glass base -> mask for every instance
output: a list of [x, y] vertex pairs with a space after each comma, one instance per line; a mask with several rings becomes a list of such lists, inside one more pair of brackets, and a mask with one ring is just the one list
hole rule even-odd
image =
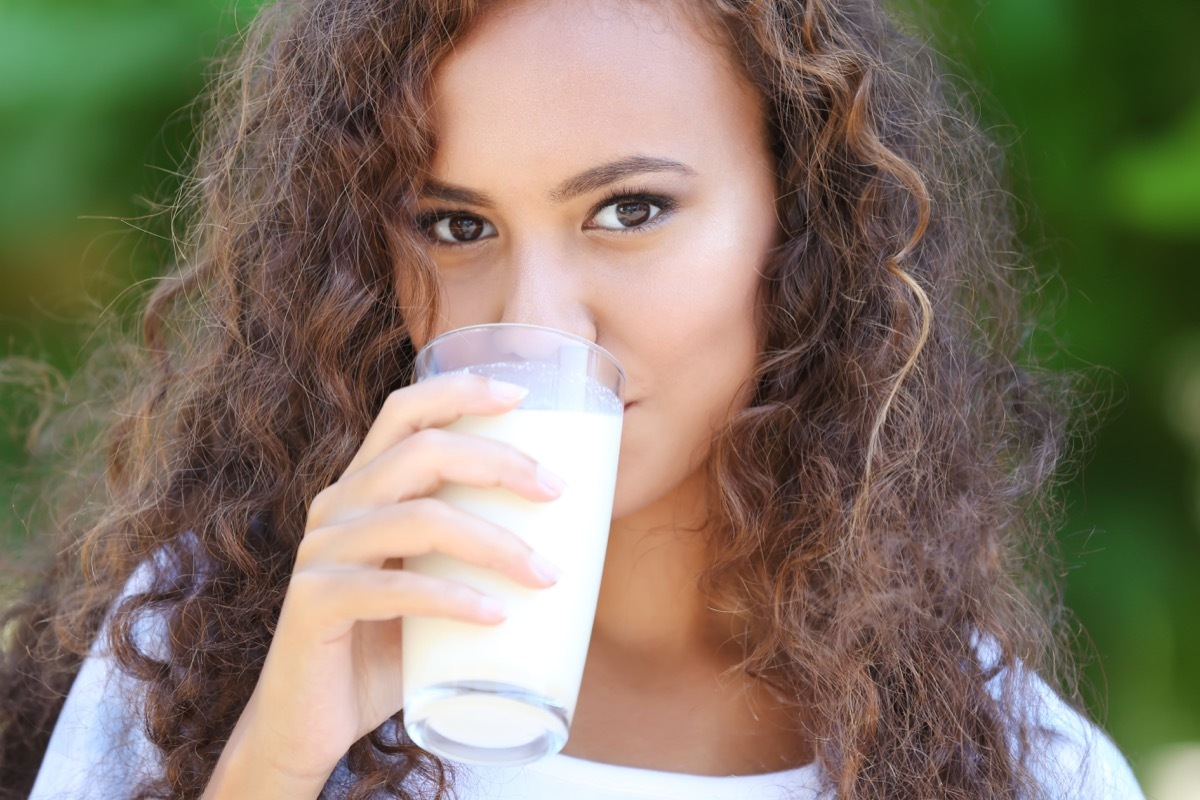
[[532, 762], [561, 750], [567, 741], [568, 719], [566, 711], [561, 705], [518, 686], [490, 681], [438, 684], [415, 692], [406, 699], [404, 711], [405, 729], [418, 746], [436, 755], [458, 762], [495, 766], [516, 766]]

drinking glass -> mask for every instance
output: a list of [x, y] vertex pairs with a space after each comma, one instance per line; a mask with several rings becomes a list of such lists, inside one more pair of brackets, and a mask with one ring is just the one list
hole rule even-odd
[[406, 570], [459, 582], [502, 601], [507, 619], [494, 627], [441, 618], [407, 617], [402, 622], [405, 727], [413, 741], [426, 750], [455, 761], [493, 765], [519, 765], [558, 752], [565, 744], [581, 681], [597, 601], [611, 517], [623, 412], [624, 373], [615, 359], [596, 344], [565, 332], [539, 326], [500, 323], [453, 330], [432, 340], [416, 357], [417, 381], [446, 373], [469, 372], [524, 386], [530, 390], [517, 409], [495, 416], [465, 416], [445, 429], [492, 438], [516, 446], [566, 482], [560, 497], [548, 502], [529, 502], [507, 489], [446, 485], [434, 496], [515, 533], [562, 571], [557, 584], [544, 590], [522, 587], [501, 574], [436, 553], [405, 559]]

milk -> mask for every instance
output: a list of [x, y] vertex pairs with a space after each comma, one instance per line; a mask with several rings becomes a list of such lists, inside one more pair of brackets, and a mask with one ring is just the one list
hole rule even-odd
[[[594, 616], [609, 528], [622, 421], [619, 402], [614, 396], [615, 413], [522, 408], [494, 417], [467, 416], [445, 429], [511, 443], [566, 481], [561, 496], [549, 502], [532, 503], [505, 489], [447, 485], [435, 496], [513, 532], [562, 570], [558, 584], [546, 589], [529, 589], [498, 573], [436, 553], [405, 560], [405, 569], [466, 584], [503, 602], [508, 618], [495, 627], [437, 618], [408, 617], [403, 620], [403, 672], [406, 724], [428, 713], [436, 734], [474, 748], [519, 748], [541, 734], [546, 720], [536, 711], [504, 698], [525, 693], [561, 716], [562, 738], [575, 708]], [[451, 696], [454, 685], [485, 688], [484, 694]]]

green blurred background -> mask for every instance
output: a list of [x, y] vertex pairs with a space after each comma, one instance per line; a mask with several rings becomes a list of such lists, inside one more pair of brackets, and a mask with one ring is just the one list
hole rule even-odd
[[[1027, 246], [1059, 297], [1057, 316], [1069, 366], [1099, 365], [1114, 399], [1081, 476], [1069, 486], [1069, 516], [1060, 537], [1068, 564], [1068, 598], [1095, 645], [1085, 673], [1097, 716], [1103, 720], [1152, 794], [1165, 800], [1195, 799], [1200, 782], [1200, 581], [1200, 312], [1200, 46], [1200, 4], [1192, 0], [1147, 0], [1139, 5], [1091, 0], [935, 0], [924, 16], [933, 22], [933, 40], [954, 71], [979, 88], [983, 119], [1010, 148], [1013, 186], [1021, 203]], [[139, 222], [157, 201], [170, 200], [196, 115], [187, 106], [203, 87], [210, 58], [256, 4], [224, 0], [0, 0], [0, 345], [4, 353], [45, 358], [68, 372], [79, 366], [96, 310], [111, 304], [171, 257], [162, 221]], [[24, 512], [7, 500], [27, 460], [19, 427], [4, 417], [0, 433], [3, 529], [19, 529]]]

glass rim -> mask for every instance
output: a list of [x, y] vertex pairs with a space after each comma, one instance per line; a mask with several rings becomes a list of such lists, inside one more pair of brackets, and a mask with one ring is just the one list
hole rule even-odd
[[525, 323], [483, 323], [456, 328], [437, 335], [420, 348], [414, 360], [414, 370], [422, 360], [427, 359], [435, 344], [450, 337], [485, 330], [508, 329], [523, 329], [553, 334], [559, 337], [576, 342], [598, 353], [607, 359], [616, 370], [622, 383], [627, 383], [627, 376], [618, 359], [610, 352], [596, 343], [582, 336], [548, 326]]

